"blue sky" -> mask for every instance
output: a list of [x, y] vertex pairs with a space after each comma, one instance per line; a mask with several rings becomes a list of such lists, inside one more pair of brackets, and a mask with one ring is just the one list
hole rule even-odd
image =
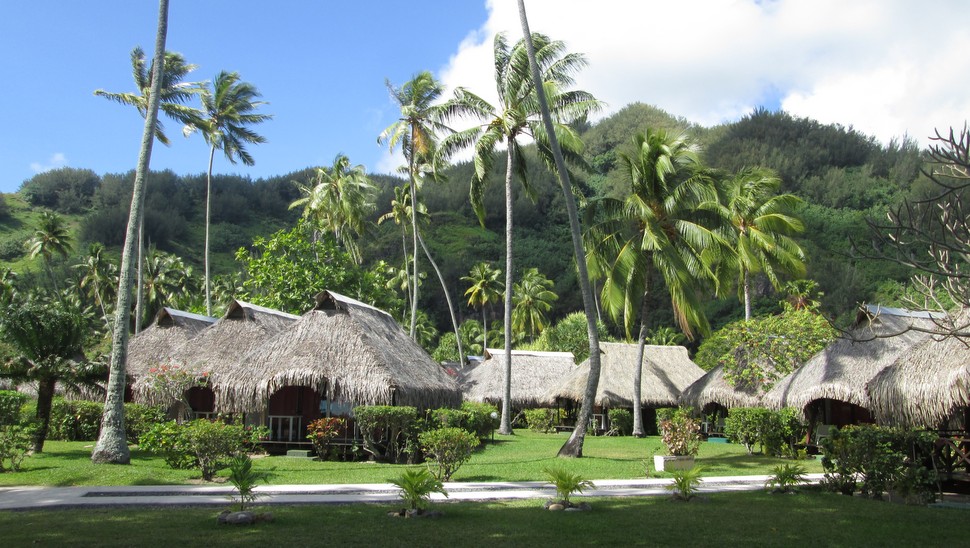
[[[963, 125], [970, 112], [970, 12], [960, 0], [935, 0], [919, 3], [903, 0], [685, 0], [674, 2], [619, 0], [527, 0], [532, 29], [565, 41], [570, 50], [585, 53], [590, 63], [576, 83], [608, 103], [605, 116], [634, 101], [643, 101], [707, 126], [733, 120], [762, 105], [858, 129], [883, 141], [908, 135], [924, 143], [934, 129]], [[401, 161], [377, 146], [376, 136], [397, 117], [383, 81], [399, 84], [420, 70], [430, 70], [450, 88], [461, 84], [486, 97], [492, 94], [491, 39], [497, 31], [520, 36], [515, 0], [422, 0], [374, 2], [171, 0], [168, 47], [199, 67], [193, 79], [210, 79], [221, 70], [236, 71], [260, 90], [274, 119], [257, 128], [269, 141], [251, 149], [257, 165], [249, 167], [217, 159], [214, 171], [261, 177], [280, 175], [310, 166], [327, 165], [341, 152], [372, 171], [389, 172]], [[0, 71], [8, 83], [0, 89], [6, 130], [0, 137], [0, 191], [11, 192], [40, 170], [67, 165], [102, 173], [126, 171], [134, 167], [143, 123], [135, 110], [93, 96], [93, 90], [133, 91], [128, 53], [138, 44], [150, 53], [154, 39], [157, 4], [149, 0], [101, 0], [94, 2], [36, 0], [5, 3], [0, 25]], [[174, 121], [166, 124], [173, 146], [156, 145], [151, 168], [198, 174], [206, 170], [207, 150], [199, 136], [184, 139]]]

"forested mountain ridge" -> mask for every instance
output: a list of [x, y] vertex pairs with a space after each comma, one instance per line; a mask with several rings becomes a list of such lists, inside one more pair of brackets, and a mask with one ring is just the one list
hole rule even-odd
[[[618, 152], [629, 147], [634, 134], [656, 127], [685, 132], [702, 145], [702, 159], [709, 167], [731, 173], [743, 167], [759, 166], [774, 169], [783, 181], [782, 190], [799, 196], [806, 204], [798, 211], [807, 228], [797, 239], [807, 253], [808, 277], [816, 280], [824, 293], [823, 308], [832, 317], [849, 313], [858, 302], [876, 299], [881, 285], [906, 280], [907, 272], [897, 266], [850, 258], [850, 239], [867, 240], [865, 216], [884, 217], [889, 205], [922, 192], [921, 151], [911, 140], [884, 145], [852, 129], [795, 117], [782, 112], [757, 111], [737, 121], [708, 129], [644, 104], [633, 104], [602, 120], [581, 128], [591, 172], [576, 172], [576, 182], [586, 198], [623, 195], [625, 184], [617, 164]], [[50, 209], [65, 215], [75, 237], [74, 256], [55, 262], [66, 277], [90, 242], [102, 242], [116, 258], [127, 219], [133, 173], [98, 175], [86, 169], [63, 168], [38, 175], [24, 182], [16, 197], [10, 195], [0, 223], [0, 263], [21, 273], [21, 284], [41, 274], [40, 262], [26, 260], [25, 241], [30, 235], [37, 210]], [[501, 264], [504, 251], [504, 206], [500, 191], [485, 194], [485, 227], [480, 225], [469, 204], [469, 184], [473, 168], [467, 161], [447, 168], [445, 181], [426, 183], [421, 193], [431, 221], [422, 234], [442, 272], [462, 319], [478, 316], [461, 297], [468, 285], [461, 279], [477, 261]], [[302, 211], [288, 207], [301, 196], [294, 181], [307, 184], [314, 172], [309, 168], [257, 181], [234, 175], [215, 175], [213, 181], [212, 246], [215, 274], [236, 274], [242, 267], [234, 257], [235, 250], [296, 223]], [[540, 162], [529, 162], [530, 176], [537, 198], [534, 203], [517, 185], [514, 206], [516, 224], [514, 244], [520, 273], [534, 267], [555, 282], [554, 291], [559, 296], [550, 315], [554, 320], [581, 308], [562, 193], [554, 176], [543, 169]], [[169, 171], [153, 172], [147, 188], [145, 231], [148, 244], [175, 254], [198, 269], [202, 259], [205, 175], [178, 175]], [[378, 190], [368, 235], [361, 242], [365, 266], [381, 261], [403, 268], [401, 228], [392, 222], [376, 223], [391, 207], [395, 189], [404, 180], [391, 176], [370, 176]], [[448, 328], [447, 312], [432, 271], [424, 281], [420, 304], [443, 333]], [[715, 327], [739, 315], [738, 299], [711, 300], [707, 310]], [[651, 325], [673, 325], [668, 298], [658, 290]], [[768, 310], [779, 300], [768, 284], [759, 284], [757, 306]], [[491, 189], [501, 189], [503, 173], [492, 174]]]

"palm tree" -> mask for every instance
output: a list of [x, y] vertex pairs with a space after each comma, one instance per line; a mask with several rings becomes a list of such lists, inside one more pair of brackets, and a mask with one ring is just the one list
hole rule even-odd
[[744, 305], [745, 320], [751, 320], [751, 304], [750, 283], [752, 275], [760, 272], [764, 274], [777, 291], [782, 287], [777, 271], [783, 271], [799, 277], [805, 274], [804, 253], [800, 246], [788, 235], [804, 231], [804, 224], [789, 213], [802, 202], [799, 198], [791, 194], [777, 194], [782, 182], [773, 171], [763, 168], [748, 168], [739, 171], [731, 177], [723, 179], [718, 184], [719, 200], [711, 205], [726, 220], [730, 229], [731, 257], [727, 262], [737, 270], [739, 295]]
[[130, 316], [130, 295], [133, 284], [131, 278], [134, 250], [144, 206], [145, 177], [149, 170], [154, 132], [157, 122], [163, 76], [163, 59], [167, 34], [168, 0], [159, 0], [158, 24], [148, 104], [146, 108], [145, 125], [142, 137], [125, 240], [122, 253], [115, 321], [113, 329], [109, 376], [105, 406], [99, 438], [92, 454], [92, 461], [96, 463], [129, 464], [130, 454], [127, 444], [124, 422], [124, 398], [126, 383], [126, 364], [128, 340], [128, 323]]
[[54, 254], [64, 258], [71, 252], [73, 244], [70, 233], [62, 218], [54, 212], [41, 212], [39, 224], [31, 237], [25, 242], [30, 258], [41, 256], [47, 270], [55, 293], [58, 292], [56, 280], [53, 273], [52, 262]]
[[0, 268], [0, 306], [5, 306], [10, 304], [18, 294], [16, 283], [17, 273], [8, 268]]
[[[523, 40], [511, 47], [501, 32], [494, 38], [494, 65], [499, 104], [497, 108], [470, 92], [459, 90], [461, 95], [483, 113], [488, 123], [472, 132], [459, 135], [456, 140], [467, 140], [469, 135], [476, 135], [474, 160], [475, 168], [470, 189], [471, 204], [484, 226], [484, 199], [488, 178], [493, 168], [496, 149], [501, 142], [506, 144], [505, 198], [506, 220], [506, 287], [512, 287], [513, 259], [512, 247], [513, 229], [513, 175], [517, 175], [527, 193], [532, 194], [520, 140], [528, 137], [536, 142], [541, 156], [548, 166], [553, 164], [548, 137], [542, 123], [535, 83], [530, 79], [528, 55]], [[581, 162], [582, 144], [576, 131], [567, 124], [598, 109], [601, 104], [584, 91], [561, 91], [562, 87], [573, 84], [572, 74], [585, 66], [586, 62], [582, 55], [565, 53], [565, 45], [559, 41], [552, 41], [546, 35], [534, 34], [538, 61], [542, 75], [542, 83], [554, 107], [551, 113], [555, 118], [555, 134], [572, 160]], [[507, 291], [504, 310], [506, 367], [506, 396], [503, 400], [500, 433], [511, 434], [511, 407], [509, 403], [511, 380], [511, 363], [512, 293]]]
[[[586, 318], [590, 352], [588, 381], [574, 431], [557, 454], [562, 457], [581, 457], [586, 430], [591, 418], [600, 374], [600, 355], [595, 302], [592, 294], [582, 241], [582, 234], [576, 202], [564, 157], [555, 132], [546, 94], [538, 94], [540, 111], [559, 178], [570, 224], [570, 230]], [[519, 14], [533, 81], [539, 88], [542, 78], [528, 23], [524, 0], [518, 0]]]
[[[468, 102], [456, 99], [449, 100], [443, 103], [437, 103], [445, 88], [427, 71], [423, 71], [397, 89], [388, 80], [386, 84], [392, 96], [402, 112], [400, 118], [382, 132], [378, 138], [378, 144], [386, 144], [392, 152], [400, 145], [407, 163], [406, 167], [412, 211], [420, 211], [417, 205], [421, 179], [424, 173], [436, 174], [439, 161], [443, 160], [444, 153], [438, 150], [438, 134], [443, 132], [452, 133], [451, 129], [446, 125], [449, 119], [466, 114], [474, 114], [474, 109]], [[417, 216], [411, 215], [413, 260], [412, 269], [411, 316], [410, 337], [415, 338], [417, 314], [418, 288], [417, 282], [419, 238]]]
[[553, 303], [558, 297], [551, 289], [555, 284], [543, 275], [535, 268], [530, 268], [525, 271], [520, 282], [514, 285], [513, 291], [515, 307], [512, 314], [513, 329], [527, 336], [533, 341], [549, 324], [547, 314]]
[[[173, 52], [164, 52], [164, 59], [159, 62], [163, 69], [160, 76], [161, 84], [155, 93], [160, 99], [159, 109], [170, 118], [183, 125], [198, 121], [199, 114], [196, 109], [186, 104], [195, 95], [202, 91], [199, 83], [181, 81], [198, 66], [187, 63], [181, 54]], [[95, 95], [126, 105], [135, 107], [143, 118], [147, 118], [153, 86], [154, 61], [146, 66], [145, 54], [140, 47], [135, 47], [131, 53], [132, 74], [138, 92], [115, 93], [99, 89], [94, 91]], [[138, 218], [138, 249], [137, 266], [138, 272], [136, 306], [135, 333], [140, 331], [143, 304], [142, 293], [143, 241], [143, 218]], [[162, 122], [156, 117], [153, 127], [155, 138], [169, 146], [170, 142], [164, 132]]]
[[247, 127], [271, 119], [271, 115], [256, 113], [255, 110], [267, 103], [256, 100], [261, 95], [252, 84], [241, 81], [238, 73], [221, 71], [212, 83], [203, 85], [200, 94], [202, 110], [198, 117], [188, 119], [185, 128], [186, 133], [199, 130], [210, 149], [207, 176], [204, 257], [205, 272], [204, 277], [206, 314], [211, 316], [211, 290], [209, 252], [212, 171], [215, 152], [220, 149], [229, 161], [235, 165], [237, 158], [248, 166], [254, 165], [254, 160], [245, 148], [247, 144], [262, 144], [267, 140]]
[[706, 333], [709, 327], [695, 292], [699, 279], [714, 279], [710, 266], [711, 257], [716, 255], [718, 239], [712, 229], [697, 222], [703, 215], [700, 205], [716, 197], [714, 186], [701, 172], [696, 147], [683, 136], [650, 130], [636, 136], [632, 153], [620, 153], [622, 168], [630, 183], [630, 193], [624, 201], [606, 198], [590, 207], [602, 206], [606, 217], [589, 230], [593, 261], [609, 263], [602, 294], [603, 305], [615, 320], [622, 319], [628, 339], [639, 314], [638, 356], [633, 380], [634, 436], [644, 436], [640, 408], [640, 381], [644, 346], [648, 331], [649, 306], [654, 272], [660, 272], [670, 293], [675, 316], [685, 335], [692, 339], [694, 327]]
[[505, 287], [500, 279], [502, 271], [494, 268], [486, 262], [481, 262], [474, 265], [470, 271], [469, 275], [461, 278], [471, 284], [464, 294], [468, 297], [468, 305], [474, 307], [481, 308], [482, 314], [483, 348], [487, 348], [487, 334], [488, 330], [487, 315], [487, 306], [502, 299]]
[[314, 178], [309, 185], [297, 185], [303, 197], [291, 203], [289, 208], [304, 207], [303, 217], [312, 220], [322, 229], [333, 233], [337, 242], [341, 244], [359, 265], [361, 261], [361, 255], [355, 237], [363, 235], [366, 230], [366, 217], [375, 208], [373, 197], [376, 189], [367, 176], [363, 164], [351, 167], [349, 157], [338, 153], [331, 168], [316, 168]]
[[117, 282], [118, 270], [116, 265], [108, 261], [105, 255], [105, 246], [98, 241], [89, 245], [87, 257], [79, 264], [75, 265], [76, 269], [80, 270], [82, 276], [79, 282], [79, 288], [87, 291], [89, 295], [102, 312], [102, 319], [110, 330], [110, 320], [108, 316], [109, 303], [114, 299], [114, 286]]

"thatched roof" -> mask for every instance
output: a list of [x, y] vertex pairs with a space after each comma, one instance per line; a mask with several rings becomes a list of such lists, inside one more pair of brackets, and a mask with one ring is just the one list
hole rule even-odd
[[680, 400], [681, 405], [693, 407], [699, 411], [709, 404], [714, 403], [727, 408], [742, 407], [754, 407], [760, 405], [760, 399], [762, 395], [756, 389], [749, 387], [743, 389], [735, 387], [725, 379], [723, 366], [716, 366], [684, 390]]
[[[645, 345], [641, 379], [641, 405], [648, 407], [661, 407], [676, 406], [682, 391], [703, 375], [704, 371], [689, 359], [687, 349], [681, 346], [665, 346]], [[607, 407], [632, 407], [633, 381], [637, 350], [637, 344], [613, 343], [604, 342], [599, 344], [601, 349], [601, 372], [595, 403]], [[550, 399], [561, 398], [581, 401], [585, 392], [588, 375], [589, 363], [588, 359], [547, 395]]]
[[456, 382], [418, 345], [412, 341], [390, 315], [376, 308], [330, 291], [324, 291], [316, 296], [316, 306], [296, 322], [248, 353], [230, 368], [213, 374], [218, 407], [232, 411], [245, 411], [261, 408], [274, 392], [285, 386], [308, 386], [332, 400], [343, 400], [354, 404], [409, 405], [421, 408], [456, 407], [461, 404], [461, 393]]
[[766, 406], [775, 408], [792, 407], [803, 409], [813, 401], [823, 399], [839, 400], [866, 408], [870, 407], [865, 391], [865, 385], [878, 373], [893, 363], [900, 354], [929, 336], [924, 333], [908, 329], [914, 326], [928, 327], [933, 325], [933, 320], [928, 313], [872, 306], [859, 313], [856, 323], [847, 336], [840, 338], [815, 355], [792, 373], [778, 381], [762, 399]]
[[[898, 357], [894, 363], [877, 374], [867, 385], [867, 392], [877, 421], [887, 424], [934, 428], [959, 408], [970, 406], [970, 340], [952, 336], [941, 340], [937, 337], [930, 337], [914, 345]], [[970, 307], [957, 314], [956, 324], [961, 327], [970, 324]]]
[[[547, 399], [547, 393], [577, 368], [572, 352], [548, 352], [512, 350], [511, 392], [511, 404], [518, 407], [539, 406], [549, 403]], [[461, 372], [460, 384], [466, 400], [480, 402], [501, 402], [504, 395], [504, 376], [506, 360], [505, 350], [487, 349], [484, 361]]]
[[150, 368], [156, 367], [169, 359], [174, 351], [182, 345], [216, 322], [216, 318], [194, 314], [166, 307], [161, 309], [156, 315], [151, 325], [131, 338], [128, 346], [126, 368], [127, 375], [137, 379], [147, 374]]

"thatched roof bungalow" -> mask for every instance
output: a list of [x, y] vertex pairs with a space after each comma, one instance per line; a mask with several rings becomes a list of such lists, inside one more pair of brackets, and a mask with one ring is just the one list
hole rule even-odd
[[[686, 348], [679, 346], [646, 345], [644, 353], [641, 378], [641, 404], [645, 407], [665, 407], [676, 406], [683, 390], [692, 383], [704, 375], [704, 371], [690, 359]], [[601, 373], [595, 402], [598, 406], [615, 408], [632, 407], [634, 370], [637, 354], [637, 344], [601, 342], [600, 346], [601, 352]], [[588, 358], [557, 386], [549, 392], [548, 397], [553, 400], [557, 398], [581, 401], [585, 392], [589, 369]]]
[[[762, 400], [766, 406], [775, 408], [792, 407], [804, 410], [813, 402], [823, 400], [842, 402], [861, 408], [867, 414], [871, 404], [866, 395], [865, 386], [872, 378], [895, 361], [904, 352], [929, 336], [911, 328], [932, 325], [933, 319], [929, 313], [870, 305], [859, 313], [855, 324], [846, 337], [840, 338], [811, 358], [795, 371], [777, 382]], [[826, 421], [835, 423], [852, 422], [860, 417], [852, 419]], [[860, 420], [870, 420], [864, 416]]]
[[[511, 396], [511, 405], [515, 407], [534, 407], [550, 404], [547, 393], [578, 367], [571, 352], [549, 352], [512, 350]], [[459, 381], [466, 401], [501, 403], [504, 395], [504, 376], [506, 360], [505, 350], [487, 349], [485, 353], [485, 360], [478, 364], [463, 370]]]
[[699, 379], [683, 390], [680, 400], [681, 405], [692, 407], [698, 411], [702, 411], [709, 406], [714, 405], [726, 408], [743, 407], [755, 407], [760, 405], [760, 399], [762, 395], [759, 391], [751, 387], [736, 387], [727, 381], [724, 375], [723, 366], [716, 366], [706, 373]]
[[456, 407], [461, 404], [461, 392], [456, 382], [419, 346], [405, 333], [389, 314], [376, 308], [330, 291], [324, 291], [316, 296], [316, 305], [296, 322], [250, 351], [230, 367], [213, 373], [213, 380], [220, 408], [232, 411], [255, 411], [265, 407], [271, 396], [284, 387], [308, 387], [328, 400], [374, 405], [409, 405], [421, 408]]
[[[944, 426], [948, 419], [963, 411], [964, 428], [970, 427], [970, 363], [970, 340], [952, 336], [941, 340], [936, 337], [930, 337], [914, 345], [898, 357], [893, 364], [878, 373], [867, 385], [867, 391], [877, 422], [905, 426], [937, 428]], [[970, 326], [970, 307], [956, 317], [956, 326]]]
[[143, 377], [151, 369], [168, 360], [176, 349], [216, 322], [216, 318], [186, 312], [166, 307], [161, 309], [156, 315], [151, 325], [131, 338], [128, 346], [126, 368], [127, 374], [136, 379]]

